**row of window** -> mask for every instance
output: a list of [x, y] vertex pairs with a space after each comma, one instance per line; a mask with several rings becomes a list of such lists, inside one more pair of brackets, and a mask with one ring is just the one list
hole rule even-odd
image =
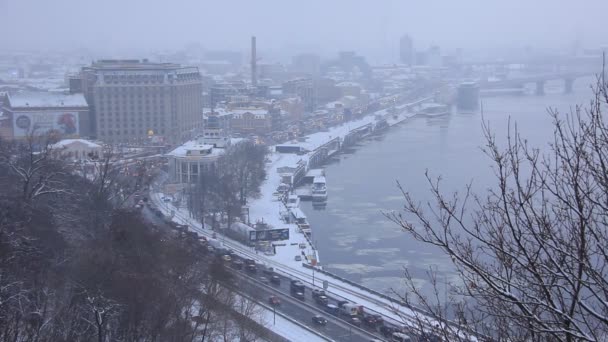
[[164, 79], [164, 75], [104, 75], [104, 82], [112, 84], [113, 83], [117, 84], [120, 83], [134, 84], [135, 83], [157, 83], [155, 84], [163, 83]]

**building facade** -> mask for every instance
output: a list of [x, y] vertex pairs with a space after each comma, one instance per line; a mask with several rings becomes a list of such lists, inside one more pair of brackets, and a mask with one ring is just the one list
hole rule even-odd
[[272, 129], [272, 116], [268, 109], [264, 108], [240, 108], [229, 111], [232, 113], [231, 124], [231, 130], [233, 133], [248, 134], [264, 134], [269, 133]]
[[167, 142], [176, 143], [187, 140], [198, 130], [202, 129], [202, 79], [197, 67], [185, 67], [171, 63], [152, 63], [145, 60], [100, 60], [81, 70], [81, 89], [90, 105], [94, 117], [92, 128], [97, 139], [111, 143], [143, 142], [152, 136], [162, 136]]
[[220, 157], [231, 144], [231, 140], [226, 136], [225, 132], [221, 127], [217, 116], [214, 113], [207, 118], [207, 125], [200, 136], [193, 140], [187, 142], [167, 154], [169, 170], [169, 175], [171, 183], [194, 183], [198, 180], [200, 175], [211, 168], [215, 167], [217, 161]]
[[87, 102], [82, 94], [68, 94], [45, 92], [25, 92], [23, 93], [7, 94], [1, 108], [2, 120], [0, 134], [4, 140], [24, 139], [31, 135], [53, 135], [57, 138], [70, 138], [87, 137], [91, 136], [90, 125], [90, 114]]

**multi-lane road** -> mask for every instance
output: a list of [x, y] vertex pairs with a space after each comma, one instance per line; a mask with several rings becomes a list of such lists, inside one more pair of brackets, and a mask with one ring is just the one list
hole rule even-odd
[[[241, 293], [249, 298], [265, 305], [311, 329], [317, 331], [322, 335], [336, 341], [349, 341], [366, 342], [386, 339], [378, 330], [363, 324], [359, 327], [347, 322], [347, 317], [341, 314], [333, 315], [325, 311], [326, 306], [317, 303], [313, 297], [311, 288], [307, 287], [304, 292], [304, 299], [298, 299], [293, 296], [290, 290], [290, 283], [291, 279], [284, 275], [274, 272], [270, 268], [257, 264], [255, 273], [247, 270], [242, 264], [246, 259], [231, 251], [232, 262], [224, 262], [225, 266], [233, 276], [233, 281], [226, 284], [237, 292]], [[157, 225], [164, 225], [168, 230], [172, 226], [161, 219], [146, 206], [142, 211], [143, 216]], [[207, 251], [205, 257], [210, 261], [221, 260], [223, 253]], [[327, 319], [327, 324], [323, 325], [313, 322], [312, 318], [319, 315]], [[280, 305], [271, 305], [269, 299], [272, 295], [280, 300]], [[337, 306], [337, 299], [329, 297], [329, 303]], [[280, 283], [270, 281], [273, 275], [280, 279]], [[234, 267], [241, 263], [240, 270]]]
[[[284, 265], [264, 258], [263, 265], [257, 264], [258, 271], [254, 273], [245, 271], [245, 267], [240, 270], [234, 269], [229, 262], [226, 266], [240, 280], [238, 288], [243, 294], [268, 306], [268, 297], [277, 296], [281, 301], [281, 305], [276, 307], [277, 311], [336, 341], [354, 340], [359, 341], [391, 340], [392, 332], [402, 330], [404, 326], [391, 318], [383, 317], [385, 320], [383, 324], [378, 326], [371, 326], [364, 323], [363, 315], [359, 316], [362, 322], [357, 325], [351, 324], [348, 316], [340, 314], [333, 315], [325, 311], [325, 305], [317, 304], [312, 295], [312, 286], [309, 282], [303, 281], [306, 288], [303, 301], [292, 296], [290, 289], [291, 273], [302, 274], [300, 279], [296, 276], [295, 280], [303, 280], [306, 274], [294, 270], [290, 272], [283, 272]], [[152, 194], [149, 202], [150, 210], [147, 205], [144, 211], [145, 216], [157, 223], [165, 220], [160, 211], [155, 206], [161, 207], [165, 206], [158, 194]], [[243, 260], [250, 258], [255, 260], [258, 256], [249, 249], [226, 241], [232, 258]], [[273, 274], [281, 278], [280, 285], [264, 281], [262, 277], [270, 280], [270, 275], [263, 272], [266, 267], [276, 267]], [[437, 336], [422, 338], [409, 331], [404, 331], [410, 336], [412, 341], [442, 341]], [[193, 230], [198, 237], [211, 236], [213, 232], [197, 227], [189, 226], [189, 230]], [[313, 323], [312, 317], [316, 315], [321, 315], [328, 320], [327, 326]], [[329, 303], [336, 305], [344, 298], [328, 293]], [[188, 220], [176, 211], [175, 218], [187, 224]], [[215, 258], [222, 258], [211, 251], [207, 256]], [[364, 310], [371, 314], [377, 314], [377, 311]], [[343, 291], [347, 292], [351, 290], [344, 287]], [[168, 227], [175, 226], [172, 222]], [[332, 283], [332, 287], [338, 286]], [[163, 211], [169, 210], [167, 207]]]

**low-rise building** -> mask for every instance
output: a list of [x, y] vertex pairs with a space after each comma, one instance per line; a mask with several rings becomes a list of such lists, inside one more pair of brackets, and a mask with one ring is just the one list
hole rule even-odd
[[24, 93], [7, 94], [2, 109], [2, 137], [9, 140], [14, 139], [23, 139], [32, 134], [39, 135], [55, 135], [59, 138], [73, 138], [91, 136], [89, 107], [85, 98], [82, 94], [68, 94], [48, 92], [22, 92]]
[[199, 175], [207, 169], [213, 167], [220, 156], [225, 150], [216, 148], [212, 145], [204, 144], [201, 138], [198, 138], [187, 142], [167, 154], [169, 165], [169, 172], [170, 180], [175, 183], [195, 183], [198, 179]]
[[59, 158], [64, 158], [68, 160], [73, 161], [95, 160], [103, 157], [103, 148], [101, 145], [91, 141], [83, 139], [64, 139], [51, 146], [53, 155]]
[[231, 124], [231, 129], [233, 133], [250, 134], [264, 134], [270, 132], [272, 128], [272, 119], [268, 109], [262, 108], [237, 108], [230, 111], [232, 113]]
[[201, 136], [182, 145], [167, 154], [169, 169], [169, 175], [171, 183], [195, 183], [203, 172], [215, 166], [216, 162], [230, 144], [230, 139], [226, 136], [224, 131], [219, 125], [219, 118], [215, 115], [210, 115], [207, 120], [207, 124]]

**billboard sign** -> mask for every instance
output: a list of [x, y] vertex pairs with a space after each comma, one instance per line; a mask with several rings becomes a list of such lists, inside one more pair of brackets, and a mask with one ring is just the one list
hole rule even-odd
[[289, 240], [289, 228], [282, 229], [273, 229], [267, 230], [249, 231], [249, 238], [251, 242], [260, 241], [276, 241]]
[[79, 127], [78, 112], [30, 112], [28, 113], [13, 113], [13, 129], [14, 137], [25, 137], [33, 132], [37, 135], [41, 135], [51, 133], [55, 133], [64, 136], [73, 136], [79, 134]]

